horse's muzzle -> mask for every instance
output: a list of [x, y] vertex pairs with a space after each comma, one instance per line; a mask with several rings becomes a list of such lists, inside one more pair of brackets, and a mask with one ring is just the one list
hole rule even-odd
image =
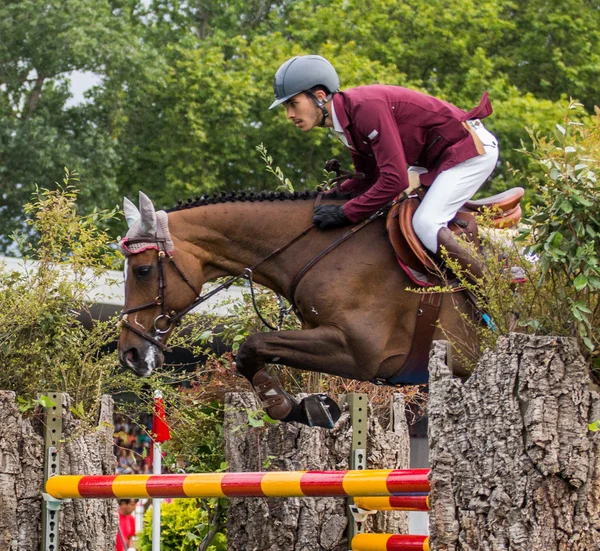
[[155, 345], [149, 344], [140, 348], [133, 346], [123, 351], [119, 351], [119, 358], [121, 365], [125, 368], [131, 369], [135, 374], [141, 377], [146, 377], [150, 376], [154, 369], [161, 367], [164, 361], [164, 357], [161, 350]]

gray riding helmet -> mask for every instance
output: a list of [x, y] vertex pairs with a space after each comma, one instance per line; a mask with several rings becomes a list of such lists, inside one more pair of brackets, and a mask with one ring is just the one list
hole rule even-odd
[[339, 90], [340, 82], [336, 71], [330, 62], [321, 56], [317, 55], [306, 55], [293, 57], [281, 65], [274, 76], [274, 87], [275, 101], [268, 107], [271, 109], [283, 103], [295, 95], [308, 90], [318, 85], [324, 86], [332, 93]]

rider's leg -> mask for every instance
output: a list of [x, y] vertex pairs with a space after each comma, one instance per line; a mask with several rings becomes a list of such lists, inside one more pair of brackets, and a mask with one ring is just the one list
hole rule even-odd
[[450, 257], [455, 259], [467, 272], [478, 278], [483, 274], [483, 267], [480, 262], [455, 240], [452, 233], [447, 229], [447, 225], [456, 215], [461, 206], [474, 195], [487, 179], [495, 167], [498, 157], [498, 150], [496, 138], [481, 125], [477, 132], [483, 143], [486, 153], [459, 164], [439, 174], [430, 187], [424, 198], [413, 217], [413, 225], [415, 232], [426, 248], [435, 254], [439, 256], [442, 246], [445, 247]]

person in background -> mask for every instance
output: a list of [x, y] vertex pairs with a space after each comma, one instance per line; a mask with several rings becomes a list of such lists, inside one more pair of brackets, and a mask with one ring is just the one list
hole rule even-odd
[[133, 538], [136, 534], [135, 517], [133, 513], [135, 510], [137, 499], [119, 499], [118, 504], [119, 519], [118, 528], [116, 539], [116, 551], [128, 551], [133, 550]]

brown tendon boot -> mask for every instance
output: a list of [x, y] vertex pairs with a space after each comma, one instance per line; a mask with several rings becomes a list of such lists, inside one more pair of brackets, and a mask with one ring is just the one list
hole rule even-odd
[[466, 274], [476, 284], [477, 280], [482, 279], [485, 271], [485, 266], [481, 261], [472, 255], [468, 249], [460, 245], [455, 239], [451, 231], [447, 228], [442, 228], [438, 233], [438, 249], [435, 254], [441, 259], [441, 247], [445, 248], [449, 257], [457, 262], [466, 273]]
[[265, 368], [261, 368], [254, 376], [252, 380], [252, 384], [268, 414], [272, 419], [283, 420], [291, 413], [294, 405], [291, 398], [283, 389], [279, 380], [268, 372]]

